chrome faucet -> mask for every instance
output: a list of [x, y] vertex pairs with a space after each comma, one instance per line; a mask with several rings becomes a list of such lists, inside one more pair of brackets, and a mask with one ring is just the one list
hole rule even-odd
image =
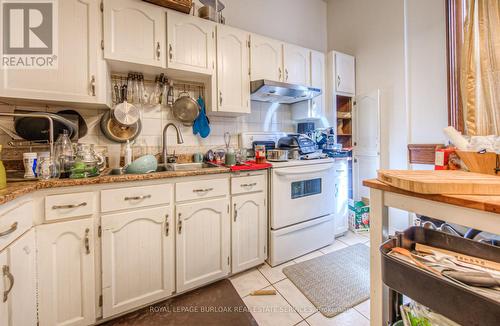
[[[167, 131], [170, 126], [172, 126], [175, 128], [177, 136], [177, 144], [181, 144], [184, 142], [183, 139], [182, 134], [178, 127], [174, 124], [173, 123], [169, 123], [164, 127], [163, 132], [163, 152], [162, 150], [164, 164], [170, 163], [168, 161], [168, 155], [167, 146], [168, 142]], [[175, 156], [174, 159], [175, 161]]]

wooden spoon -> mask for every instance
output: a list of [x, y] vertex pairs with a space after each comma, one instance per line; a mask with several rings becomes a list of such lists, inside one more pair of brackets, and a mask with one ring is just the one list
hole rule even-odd
[[441, 276], [441, 273], [434, 269], [422, 263], [413, 257], [413, 254], [408, 250], [404, 248], [400, 247], [394, 247], [396, 248], [392, 248], [392, 251], [400, 254], [408, 258], [414, 262], [417, 266], [434, 274]]

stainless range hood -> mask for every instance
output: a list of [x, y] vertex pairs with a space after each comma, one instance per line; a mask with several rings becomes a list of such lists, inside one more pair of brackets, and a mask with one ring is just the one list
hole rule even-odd
[[264, 102], [268, 102], [284, 104], [291, 104], [309, 100], [322, 94], [321, 89], [305, 86], [267, 80], [256, 80], [251, 82], [251, 100]]

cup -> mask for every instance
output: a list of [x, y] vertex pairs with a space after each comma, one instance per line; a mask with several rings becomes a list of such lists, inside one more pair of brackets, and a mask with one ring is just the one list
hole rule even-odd
[[193, 154], [193, 162], [197, 163], [201, 163], [203, 160], [203, 154], [201, 153], [197, 153]]
[[24, 178], [27, 179], [33, 179], [37, 176], [35, 176], [35, 172], [37, 164], [37, 153], [31, 152], [27, 153], [23, 153], [23, 162], [25, 170]]
[[233, 152], [227, 152], [225, 156], [225, 165], [228, 166], [232, 166], [236, 165], [236, 154]]

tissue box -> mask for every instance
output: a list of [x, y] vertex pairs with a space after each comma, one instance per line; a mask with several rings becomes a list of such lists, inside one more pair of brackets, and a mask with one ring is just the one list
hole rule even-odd
[[368, 200], [364, 199], [363, 201], [357, 201], [349, 200], [349, 229], [354, 232], [369, 232], [370, 226], [370, 208]]

